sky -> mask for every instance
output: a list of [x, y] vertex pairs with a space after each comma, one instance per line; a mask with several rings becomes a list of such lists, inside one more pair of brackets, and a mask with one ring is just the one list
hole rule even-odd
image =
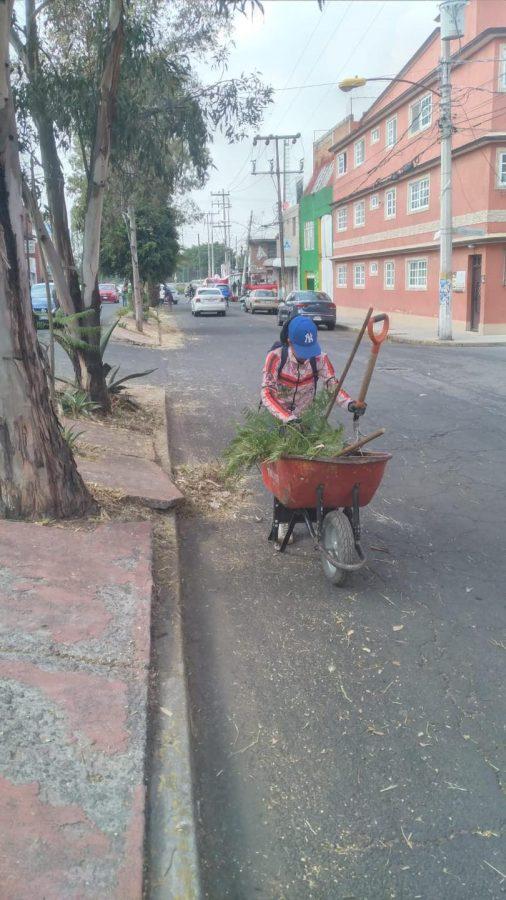
[[[312, 146], [314, 141], [350, 113], [350, 102], [357, 119], [387, 84], [374, 83], [346, 95], [337, 88], [338, 81], [349, 76], [394, 76], [433, 30], [439, 9], [436, 0], [327, 0], [321, 12], [315, 0], [263, 0], [264, 11], [235, 18], [227, 77], [234, 77], [255, 70], [274, 88], [273, 103], [266, 109], [259, 133], [301, 134], [301, 138], [291, 149], [289, 168], [299, 169], [300, 159], [304, 159], [304, 186], [308, 182], [312, 169]], [[230, 191], [232, 247], [245, 243], [249, 214], [253, 211], [253, 228], [275, 222], [276, 185], [270, 175], [251, 175], [251, 159], [258, 159], [257, 170], [268, 170], [273, 145], [253, 147], [253, 130], [250, 137], [232, 146], [218, 133], [211, 148], [214, 166], [205, 188], [191, 193], [191, 198], [204, 213], [211, 209], [211, 192]], [[184, 225], [181, 237], [184, 246], [207, 242], [206, 229], [202, 222]], [[214, 83], [217, 72], [206, 68], [205, 60], [200, 60], [199, 71], [204, 83]], [[216, 240], [223, 240], [222, 231], [214, 236]], [[294, 192], [295, 175], [290, 188]]]

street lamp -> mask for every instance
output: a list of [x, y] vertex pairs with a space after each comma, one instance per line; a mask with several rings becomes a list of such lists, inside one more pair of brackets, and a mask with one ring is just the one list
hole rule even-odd
[[337, 84], [340, 90], [347, 93], [357, 88], [363, 87], [370, 82], [374, 82], [379, 81], [393, 83], [405, 83], [418, 88], [422, 87], [439, 97], [441, 96], [440, 92], [420, 82], [410, 80], [402, 78], [384, 76], [378, 77], [363, 77], [355, 76], [343, 80]]

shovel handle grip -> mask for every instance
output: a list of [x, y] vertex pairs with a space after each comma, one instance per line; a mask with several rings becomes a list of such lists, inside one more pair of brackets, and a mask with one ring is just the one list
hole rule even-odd
[[[389, 318], [387, 314], [379, 314], [370, 318], [367, 327], [369, 337], [373, 345], [372, 349], [372, 353], [377, 354], [381, 345], [387, 337], [389, 329]], [[374, 329], [374, 325], [381, 322], [384, 324], [378, 333]]]

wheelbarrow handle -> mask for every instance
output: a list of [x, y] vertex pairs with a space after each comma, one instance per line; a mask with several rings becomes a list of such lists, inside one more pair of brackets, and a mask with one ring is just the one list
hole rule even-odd
[[[367, 327], [369, 337], [373, 345], [372, 352], [376, 354], [379, 352], [379, 348], [387, 337], [389, 329], [389, 318], [387, 314], [377, 314], [369, 319]], [[374, 329], [374, 325], [383, 321], [383, 327], [378, 333]]]

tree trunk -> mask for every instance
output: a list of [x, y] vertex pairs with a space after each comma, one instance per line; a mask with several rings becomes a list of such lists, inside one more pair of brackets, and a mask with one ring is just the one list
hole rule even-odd
[[160, 300], [160, 285], [156, 284], [152, 281], [148, 279], [147, 290], [148, 290], [149, 306], [152, 308], [158, 307]]
[[136, 326], [138, 332], [143, 332], [143, 305], [140, 280], [139, 274], [137, 240], [136, 213], [133, 201], [128, 202], [127, 215], [128, 232], [132, 264], [133, 302]]
[[[101, 96], [97, 120], [90, 173], [83, 256], [83, 288], [82, 292], [71, 243], [66, 204], [63, 173], [58, 154], [53, 121], [39, 92], [34, 105], [33, 114], [37, 127], [48, 202], [51, 214], [55, 245], [68, 287], [67, 295], [63, 293], [62, 306], [65, 312], [78, 313], [90, 308], [94, 312], [85, 320], [70, 328], [89, 344], [89, 349], [77, 349], [76, 354], [81, 372], [81, 381], [93, 401], [99, 403], [105, 412], [111, 409], [100, 352], [100, 303], [97, 283], [103, 198], [110, 153], [110, 127], [117, 87], [123, 40], [123, 0], [109, 0], [109, 46], [105, 57], [101, 85]], [[39, 44], [35, 4], [34, 0], [25, 0], [26, 46], [22, 46], [18, 38], [13, 40], [31, 85], [36, 94], [39, 63]], [[66, 309], [69, 294], [72, 308]], [[86, 326], [92, 326], [95, 330], [85, 331]]]
[[0, 516], [29, 518], [80, 516], [93, 508], [93, 501], [79, 475], [69, 448], [63, 437], [50, 403], [48, 389], [32, 318], [27, 265], [23, 248], [21, 178], [15, 119], [9, 80], [8, 43], [13, 0], [0, 0]]
[[103, 204], [109, 168], [111, 145], [111, 128], [114, 112], [119, 78], [124, 35], [123, 17], [124, 13], [123, 0], [109, 0], [109, 38], [103, 66], [100, 88], [100, 95], [94, 139], [90, 161], [90, 174], [84, 228], [83, 251], [83, 297], [85, 309], [94, 306], [93, 299], [97, 289]]

